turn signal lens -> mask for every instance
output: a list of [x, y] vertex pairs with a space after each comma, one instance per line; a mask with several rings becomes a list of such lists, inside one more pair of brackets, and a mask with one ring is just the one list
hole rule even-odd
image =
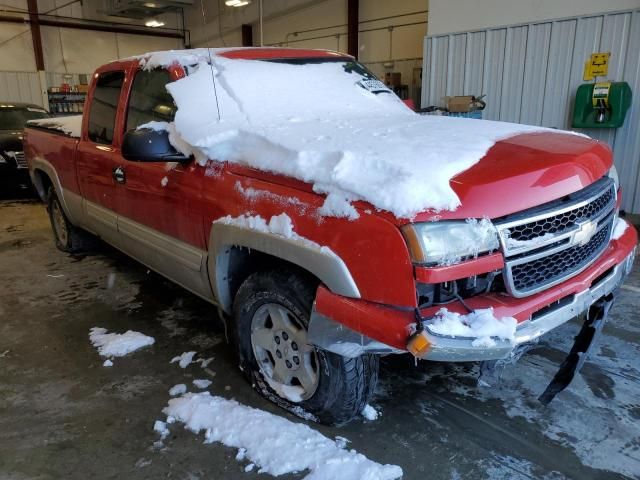
[[415, 356], [418, 357], [422, 357], [428, 352], [431, 347], [431, 344], [426, 337], [426, 336], [421, 333], [417, 333], [412, 335], [409, 339], [407, 346], [407, 350]]

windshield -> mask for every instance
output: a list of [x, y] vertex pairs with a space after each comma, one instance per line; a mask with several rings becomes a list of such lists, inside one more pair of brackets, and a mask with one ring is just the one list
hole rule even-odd
[[226, 128], [247, 128], [248, 124], [253, 129], [263, 126], [270, 128], [298, 122], [338, 122], [342, 119], [356, 117], [360, 118], [412, 113], [389, 89], [361, 64], [351, 59], [314, 59], [304, 58], [262, 61], [231, 59], [215, 57], [213, 69], [218, 87], [215, 91], [211, 88], [212, 72], [208, 67], [189, 76], [190, 81], [170, 83], [167, 87], [179, 107], [177, 117], [181, 116], [180, 111], [188, 111], [192, 121], [190, 128], [205, 129], [212, 118], [211, 112], [218, 113]]
[[23, 129], [27, 121], [35, 119], [48, 118], [49, 114], [45, 110], [34, 107], [21, 107], [19, 108], [5, 107], [0, 109], [0, 130], [19, 130]]

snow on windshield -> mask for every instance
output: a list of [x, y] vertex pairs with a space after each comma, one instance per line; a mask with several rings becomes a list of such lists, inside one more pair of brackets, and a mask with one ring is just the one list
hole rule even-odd
[[171, 133], [170, 140], [177, 149], [187, 154], [193, 153], [201, 166], [210, 160], [234, 162], [262, 170], [290, 176], [313, 184], [315, 192], [329, 194], [323, 214], [355, 218], [348, 206], [353, 200], [364, 200], [399, 217], [409, 218], [426, 209], [455, 210], [461, 203], [449, 183], [451, 178], [477, 163], [498, 140], [522, 133], [546, 130], [541, 128], [507, 123], [416, 115], [391, 93], [373, 93], [361, 85], [368, 78], [350, 61], [300, 64], [230, 59], [218, 56], [212, 49], [210, 65], [205, 49], [186, 52], [181, 58], [179, 52], [163, 52], [146, 57], [140, 61], [146, 69], [178, 62], [190, 66], [190, 75], [167, 86], [178, 107], [174, 123], [165, 126]]

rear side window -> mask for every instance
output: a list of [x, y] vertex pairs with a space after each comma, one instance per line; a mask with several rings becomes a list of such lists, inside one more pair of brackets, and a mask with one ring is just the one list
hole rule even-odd
[[110, 145], [113, 141], [114, 130], [117, 107], [119, 100], [120, 93], [124, 79], [124, 71], [101, 73], [95, 87], [93, 98], [90, 108], [89, 118], [88, 135], [89, 139], [96, 143]]
[[126, 130], [134, 129], [144, 124], [152, 121], [169, 122], [173, 121], [176, 109], [176, 107], [171, 96], [166, 90], [166, 86], [171, 80], [169, 73], [165, 70], [154, 70], [152, 71], [139, 71], [136, 75], [133, 84], [127, 112]]

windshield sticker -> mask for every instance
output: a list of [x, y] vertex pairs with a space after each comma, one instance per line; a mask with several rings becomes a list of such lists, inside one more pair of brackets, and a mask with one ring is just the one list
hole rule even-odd
[[379, 80], [375, 79], [370, 79], [366, 80], [362, 80], [357, 83], [358, 85], [372, 93], [376, 94], [379, 93], [391, 93], [391, 91], [384, 83]]

